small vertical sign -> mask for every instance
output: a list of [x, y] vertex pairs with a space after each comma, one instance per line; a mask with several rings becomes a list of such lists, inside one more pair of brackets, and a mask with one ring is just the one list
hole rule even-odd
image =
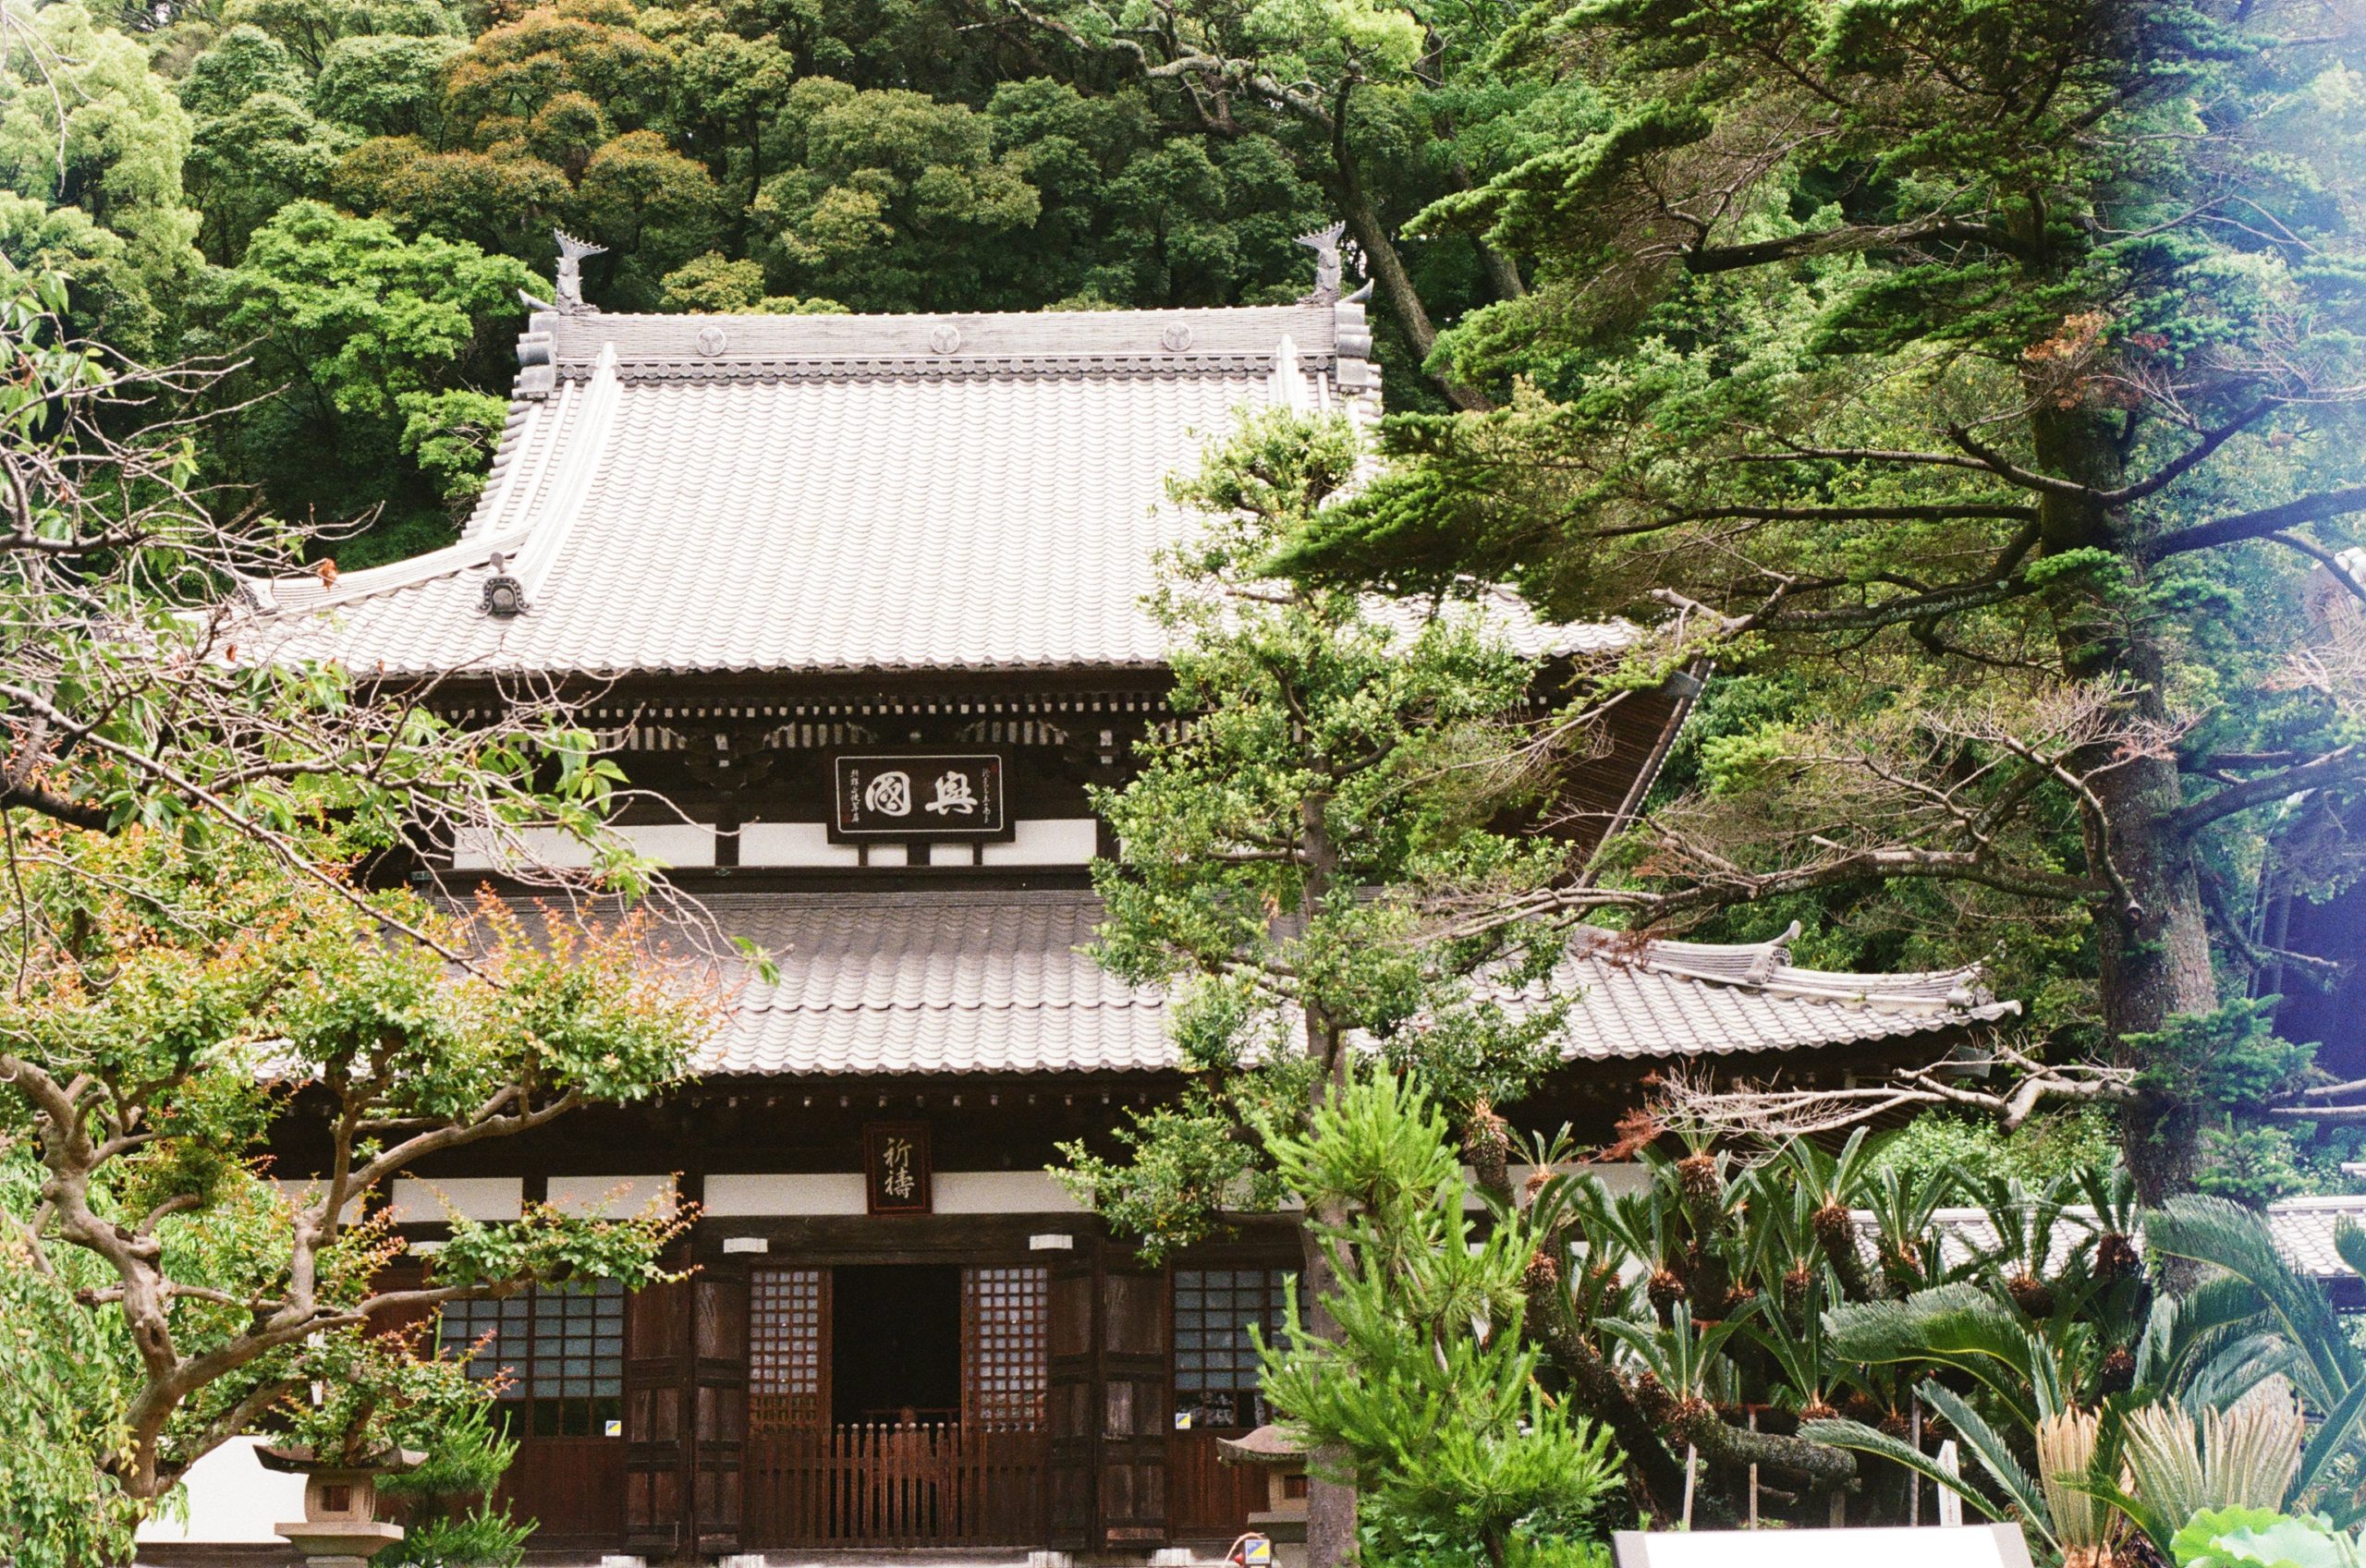
[[932, 1210], [929, 1129], [925, 1123], [870, 1123], [864, 1126], [864, 1159], [868, 1211], [872, 1215], [923, 1214]]

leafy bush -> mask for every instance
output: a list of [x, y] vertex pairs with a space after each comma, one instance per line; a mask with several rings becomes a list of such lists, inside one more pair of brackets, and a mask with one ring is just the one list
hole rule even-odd
[[2262, 1509], [2226, 1508], [2198, 1513], [2174, 1538], [2170, 1547], [2178, 1568], [2358, 1568], [2361, 1559], [2357, 1538], [2338, 1532], [2323, 1515], [2287, 1515]]

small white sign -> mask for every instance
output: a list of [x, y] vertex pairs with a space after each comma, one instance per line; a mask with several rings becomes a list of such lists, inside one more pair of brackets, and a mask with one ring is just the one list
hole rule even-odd
[[769, 1238], [757, 1236], [733, 1236], [723, 1239], [722, 1250], [726, 1255], [743, 1254], [769, 1254]]
[[1824, 1529], [1616, 1532], [1614, 1538], [1615, 1568], [1894, 1568], [1909, 1561], [1918, 1568], [2031, 1568], [2031, 1560], [2019, 1526], [2005, 1524], [1959, 1527], [1879, 1527]]

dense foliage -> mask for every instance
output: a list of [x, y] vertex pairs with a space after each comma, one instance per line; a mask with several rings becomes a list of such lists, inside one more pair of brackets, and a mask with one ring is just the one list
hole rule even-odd
[[[1390, 475], [1302, 541], [1294, 568], [1409, 590], [1508, 576], [1555, 614], [1671, 618], [1733, 686], [1623, 861], [1622, 905], [1638, 919], [1774, 930], [1840, 913], [1878, 959], [2002, 951], [2039, 1012], [2031, 1074], [2054, 1096], [2116, 1103], [2131, 1167], [2155, 1199], [2232, 1164], [2236, 1186], [2269, 1187], [2289, 1129], [2336, 1113], [2307, 1097], [2308, 1067], [2242, 998], [2251, 969], [2279, 963], [2289, 983], [2320, 983], [2332, 966], [2262, 954], [2247, 915], [2278, 818], [2327, 822], [2310, 847], [2281, 835], [2313, 895], [2355, 881], [2366, 587], [2336, 561], [2366, 505], [2361, 468], [2360, 37], [2340, 6], [1836, 0], [1572, 0], [1538, 6], [1500, 39], [1494, 64], [1591, 84], [1602, 120], [1416, 220], [1426, 233], [1470, 232], [1529, 262], [1531, 291], [1472, 313], [1440, 340], [1445, 368], [1509, 399], [1497, 412], [1397, 420]], [[1732, 1122], [1803, 1128], [1819, 1108], [1767, 1098], [1692, 1108]]]
[[[39, 1439], [0, 1454], [0, 1501], [15, 1562], [64, 1568], [125, 1561], [130, 1528], [173, 1499], [188, 1468], [228, 1440], [258, 1430], [349, 1462], [421, 1437], [440, 1447], [486, 1398], [414, 1321], [445, 1300], [589, 1277], [647, 1281], [679, 1224], [664, 1215], [565, 1217], [536, 1207], [513, 1224], [455, 1223], [450, 1244], [423, 1270], [386, 1270], [404, 1252], [380, 1200], [393, 1180], [428, 1156], [545, 1125], [584, 1102], [640, 1100], [675, 1080], [709, 1018], [691, 972], [653, 963], [642, 916], [584, 927], [555, 906], [532, 918], [495, 903], [466, 915], [409, 886], [373, 891], [355, 866], [436, 821], [516, 844], [531, 827], [574, 827], [593, 839], [616, 780], [559, 709], [539, 706], [468, 733], [356, 687], [340, 671], [241, 661], [218, 594], [225, 569], [284, 567], [304, 534], [217, 517], [194, 485], [190, 425], [154, 414], [219, 383], [199, 368], [148, 372], [65, 334], [55, 279], [0, 297], [0, 567], [10, 614], [0, 644], [0, 1217], [8, 1331], [0, 1337], [0, 1416]], [[553, 869], [552, 887], [638, 893], [645, 868], [614, 844], [592, 857], [621, 876]], [[441, 1538], [498, 1545], [502, 1523], [462, 1515]]]
[[330, 550], [348, 567], [441, 542], [480, 482], [524, 310], [517, 292], [550, 272], [554, 225], [607, 247], [587, 268], [587, 294], [606, 310], [835, 310], [1079, 309], [1277, 301], [1303, 292], [1310, 259], [1294, 238], [1352, 209], [1356, 239], [1391, 269], [1382, 334], [1404, 405], [1447, 395], [1418, 369], [1441, 321], [1520, 288], [1518, 271], [1465, 236], [1428, 244], [1396, 237], [1418, 208], [1548, 144], [1583, 91], [1484, 73], [1475, 53], [1503, 19], [1487, 6], [1441, 6], [1434, 17], [1363, 3], [1243, 18], [1224, 6], [1187, 9], [1174, 43], [1201, 30], [1237, 74], [1318, 72], [1320, 104], [1238, 94], [1215, 112], [1202, 85], [1145, 60], [1097, 8], [1031, 10], [990, 0], [647, 5], [633, 0], [214, 0], [117, 7], [103, 0], [10, 1], [0, 16], [0, 260], [70, 278], [72, 327], [152, 362], [208, 351], [242, 363], [222, 400], [244, 405], [200, 441], [204, 471], [285, 519], [362, 529]]

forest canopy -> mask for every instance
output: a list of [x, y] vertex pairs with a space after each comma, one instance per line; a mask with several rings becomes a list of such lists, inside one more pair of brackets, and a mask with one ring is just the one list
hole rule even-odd
[[1302, 295], [1313, 267], [1298, 237], [1338, 222], [1371, 298], [1387, 390], [1386, 480], [1311, 521], [1276, 558], [1304, 583], [1417, 595], [1499, 579], [1568, 619], [1623, 615], [1673, 627], [1611, 677], [1647, 685], [1687, 664], [1718, 671], [1664, 771], [1653, 810], [1553, 912], [1747, 941], [1799, 926], [1802, 960], [1866, 971], [1983, 962], [1997, 991], [2026, 1003], [2025, 1064], [2106, 1075], [2060, 1097], [2129, 1110], [2149, 1196], [2197, 1182], [2250, 1201], [2335, 1181], [2366, 1116], [2279, 1027], [2273, 997], [2341, 984], [2338, 961], [2281, 947], [2261, 911], [2321, 909], [2356, 885], [2366, 759], [2357, 577], [2366, 262], [2358, 247], [2366, 92], [2354, 7], [2301, 0], [2167, 7], [2031, 0], [1896, 6], [1866, 0], [729, 0], [666, 6], [630, 0], [0, 0], [0, 260], [67, 280], [67, 328], [145, 362], [212, 361], [195, 474], [222, 515], [288, 524], [347, 570], [446, 542], [476, 496], [499, 432], [527, 295], [547, 296], [555, 227], [592, 241], [584, 294], [607, 311], [1080, 310], [1278, 302]]

